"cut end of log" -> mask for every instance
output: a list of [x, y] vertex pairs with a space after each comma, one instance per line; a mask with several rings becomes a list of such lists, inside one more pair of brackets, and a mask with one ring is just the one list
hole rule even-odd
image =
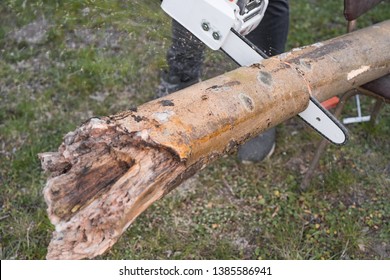
[[47, 259], [73, 259], [92, 258], [103, 253], [113, 245], [132, 221], [152, 203], [163, 196], [176, 184], [178, 176], [183, 176], [185, 168], [183, 163], [170, 151], [154, 143], [148, 142], [146, 137], [137, 131], [131, 132], [126, 131], [107, 118], [99, 119], [95, 118], [90, 120], [75, 131], [67, 134], [58, 152], [39, 154], [42, 166], [50, 175], [44, 190], [44, 195], [48, 208], [49, 219], [55, 226], [55, 231], [48, 249]]

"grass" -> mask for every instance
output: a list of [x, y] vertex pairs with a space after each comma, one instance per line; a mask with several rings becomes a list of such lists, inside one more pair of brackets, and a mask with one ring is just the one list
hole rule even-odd
[[[351, 136], [349, 144], [342, 147], [329, 146], [321, 161], [309, 190], [300, 193], [299, 185], [320, 138], [295, 118], [277, 126], [277, 150], [271, 159], [255, 165], [241, 165], [234, 156], [227, 156], [212, 164], [143, 213], [119, 241], [102, 259], [390, 259], [390, 206], [389, 202], [390, 170], [390, 110], [388, 105], [382, 109], [377, 125], [359, 124], [348, 126]], [[93, 1], [3, 0], [0, 6], [0, 259], [44, 259], [53, 228], [47, 218], [42, 193], [46, 178], [41, 169], [37, 153], [57, 150], [63, 136], [91, 116], [112, 114], [143, 103], [153, 98], [160, 70], [166, 66], [165, 54], [170, 42], [170, 20], [159, 8], [159, 1], [146, 0], [142, 1], [98, 0]], [[287, 50], [343, 34], [345, 29], [341, 0], [313, 0], [309, 1], [291, 1], [291, 26]], [[204, 78], [212, 77], [233, 66], [223, 54], [208, 51], [205, 63]], [[360, 28], [390, 18], [390, 3], [386, 1], [360, 20]], [[33, 43], [19, 32], [29, 24], [39, 22], [45, 30], [43, 38]], [[372, 105], [372, 99], [363, 98], [364, 111]], [[353, 106], [349, 104], [346, 114], [354, 114]]]

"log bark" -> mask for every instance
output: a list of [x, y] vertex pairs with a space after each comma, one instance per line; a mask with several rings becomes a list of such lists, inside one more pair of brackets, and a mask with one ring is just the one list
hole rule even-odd
[[166, 97], [149, 102], [132, 111], [124, 112], [111, 116], [91, 119], [74, 131], [67, 134], [57, 152], [40, 154], [43, 169], [50, 174], [44, 189], [44, 194], [50, 220], [56, 227], [48, 249], [47, 259], [73, 259], [92, 258], [101, 254], [112, 247], [129, 225], [151, 204], [165, 195], [181, 182], [218, 157], [233, 150], [250, 138], [298, 114], [307, 107], [310, 94], [322, 101], [390, 73], [390, 20], [382, 23], [347, 35], [292, 51], [263, 61], [250, 67], [241, 68], [175, 93]]

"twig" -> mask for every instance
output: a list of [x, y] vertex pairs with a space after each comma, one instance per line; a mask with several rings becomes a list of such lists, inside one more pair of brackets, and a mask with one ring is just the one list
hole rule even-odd
[[0, 221], [1, 221], [9, 217], [10, 217], [10, 215], [6, 215], [1, 217], [0, 216]]

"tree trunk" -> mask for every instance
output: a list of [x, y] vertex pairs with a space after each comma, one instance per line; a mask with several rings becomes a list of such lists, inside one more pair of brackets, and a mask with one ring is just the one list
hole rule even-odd
[[50, 220], [56, 227], [47, 255], [47, 259], [73, 259], [92, 258], [103, 253], [113, 245], [132, 222], [155, 201], [162, 197], [181, 182], [218, 157], [233, 150], [250, 138], [302, 112], [307, 107], [310, 94], [322, 101], [390, 73], [390, 20], [380, 24], [324, 42], [292, 51], [263, 61], [250, 67], [243, 67], [168, 96], [145, 104], [134, 110], [107, 117], [91, 119], [73, 132], [67, 134], [58, 152], [40, 154], [43, 168], [50, 173], [44, 192]]

